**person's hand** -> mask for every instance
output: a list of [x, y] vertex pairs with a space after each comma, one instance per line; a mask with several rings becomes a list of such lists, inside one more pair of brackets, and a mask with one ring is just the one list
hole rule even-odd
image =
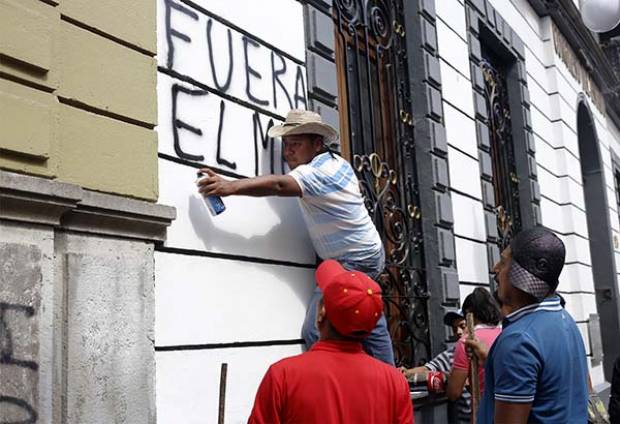
[[470, 358], [470, 360], [474, 354], [478, 359], [480, 364], [484, 363], [488, 355], [488, 348], [485, 343], [476, 338], [472, 339], [465, 339], [465, 345], [467, 353]]
[[212, 195], [224, 197], [234, 194], [233, 186], [233, 182], [226, 180], [208, 168], [203, 168], [199, 171], [207, 176], [200, 179], [197, 183], [199, 188], [199, 192], [204, 195]]
[[399, 369], [404, 375], [404, 376], [408, 378], [413, 376], [415, 374], [423, 374], [425, 377], [429, 370], [424, 367], [418, 367], [412, 368], [400, 367]]

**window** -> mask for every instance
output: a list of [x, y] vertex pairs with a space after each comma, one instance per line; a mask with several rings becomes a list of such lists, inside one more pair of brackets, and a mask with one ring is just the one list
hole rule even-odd
[[492, 182], [495, 200], [495, 210], [499, 235], [498, 240], [498, 246], [501, 250], [508, 245], [513, 234], [517, 233], [522, 227], [519, 203], [519, 177], [516, 171], [514, 146], [512, 134], [512, 125], [506, 79], [507, 71], [500, 61], [489, 50], [483, 50], [483, 57], [480, 63], [485, 85], [485, 99], [487, 104], [491, 162], [492, 166]]
[[429, 327], [427, 302], [428, 294], [424, 269], [421, 219], [413, 146], [413, 119], [411, 115], [411, 98], [406, 49], [402, 0], [392, 1], [368, 0], [363, 8], [356, 0], [335, 0], [333, 14], [336, 38], [336, 57], [342, 153], [352, 164], [357, 173], [368, 210], [383, 240], [386, 251], [386, 268], [380, 280], [384, 292], [385, 312], [393, 341], [397, 365], [416, 364], [430, 357]]

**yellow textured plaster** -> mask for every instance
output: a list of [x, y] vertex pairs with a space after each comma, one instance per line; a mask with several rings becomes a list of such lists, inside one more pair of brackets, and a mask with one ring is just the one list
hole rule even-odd
[[156, 8], [157, 2], [152, 0], [117, 0], [95, 1], [73, 0], [62, 0], [61, 9], [62, 14], [103, 32], [132, 44], [156, 55]]
[[57, 101], [53, 94], [40, 91], [6, 80], [0, 79], [0, 149], [6, 150], [40, 159], [46, 159], [50, 157], [52, 145], [55, 133], [54, 129], [57, 109]]
[[0, 0], [0, 71], [37, 84], [51, 88], [57, 88], [58, 81], [52, 60], [60, 18], [58, 9], [52, 5], [46, 4], [38, 0]]
[[57, 57], [60, 76], [60, 86], [57, 92], [59, 96], [108, 112], [152, 125], [156, 125], [157, 111], [156, 84], [156, 64], [154, 58], [130, 49], [103, 37], [63, 21], [60, 26], [59, 37], [61, 47], [58, 51]]
[[60, 131], [59, 142], [61, 154], [58, 165], [58, 180], [73, 183], [89, 189], [156, 201], [158, 196], [157, 165], [157, 136], [155, 131], [101, 116], [66, 105], [60, 105]]

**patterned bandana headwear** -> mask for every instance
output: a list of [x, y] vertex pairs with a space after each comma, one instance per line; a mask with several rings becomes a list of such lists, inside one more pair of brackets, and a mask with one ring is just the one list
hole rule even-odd
[[556, 289], [559, 283], [558, 279], [564, 264], [565, 256], [565, 248], [563, 242], [552, 232], [542, 227], [536, 227], [521, 232], [511, 241], [512, 260], [509, 272], [509, 281], [515, 287], [533, 296], [540, 301]]

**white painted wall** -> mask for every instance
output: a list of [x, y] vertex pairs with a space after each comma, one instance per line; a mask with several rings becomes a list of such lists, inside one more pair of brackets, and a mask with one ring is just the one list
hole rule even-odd
[[[252, 0], [196, 0], [197, 9], [175, 0], [186, 9], [171, 9], [169, 26], [191, 38], [191, 43], [177, 37], [167, 37], [164, 0], [159, 0], [158, 29], [158, 96], [159, 102], [160, 202], [176, 206], [179, 215], [169, 231], [164, 252], [156, 253], [156, 346], [195, 346], [297, 339], [313, 283], [312, 263], [316, 260], [294, 199], [225, 198], [227, 212], [215, 218], [208, 215], [193, 186], [196, 168], [173, 160], [179, 153], [203, 156], [200, 162], [242, 176], [283, 171], [279, 145], [265, 149], [254, 129], [265, 132], [270, 119], [277, 123], [291, 106], [305, 106], [304, 28], [301, 4], [294, 0], [263, 0], [259, 9]], [[588, 315], [596, 310], [576, 129], [577, 96], [582, 90], [553, 51], [550, 22], [537, 16], [526, 0], [491, 0], [492, 4], [525, 42], [527, 74], [540, 187], [543, 223], [560, 234], [567, 247], [567, 263], [559, 286], [588, 346]], [[464, 7], [461, 0], [436, 0], [438, 41], [443, 87], [445, 122], [449, 149], [450, 177], [455, 220], [456, 254], [462, 299], [478, 285], [488, 284], [488, 266], [471, 83]], [[269, 364], [282, 357], [301, 352], [301, 344], [254, 347], [231, 347], [157, 352], [157, 408], [159, 423], [200, 423], [216, 421], [220, 364], [228, 362], [227, 422], [245, 422], [258, 384]], [[613, 234], [620, 237], [609, 151], [620, 155], [620, 132], [592, 105], [606, 170]], [[220, 87], [225, 82], [232, 58], [228, 54], [228, 29], [231, 35], [233, 68], [230, 85], [224, 90], [216, 90], [206, 35], [210, 19], [213, 45], [213, 63]], [[177, 127], [179, 143], [175, 151], [173, 123], [180, 121], [199, 130], [199, 134]], [[176, 116], [173, 112], [172, 87], [176, 84], [182, 90], [176, 98]], [[595, 384], [602, 381], [601, 366], [590, 370]], [[253, 73], [246, 74], [245, 44]], [[273, 72], [287, 66], [285, 71], [274, 81]], [[170, 47], [174, 48], [172, 67], [168, 68]], [[615, 254], [620, 265], [620, 249]], [[284, 262], [264, 264], [264, 260]]]
[[[588, 315], [596, 311], [580, 164], [577, 134], [577, 96], [584, 90], [571, 75], [554, 51], [550, 20], [539, 18], [526, 0], [489, 0], [493, 6], [525, 43], [527, 79], [531, 103], [531, 115], [535, 141], [539, 183], [542, 197], [541, 208], [543, 223], [558, 233], [565, 243], [567, 250], [567, 264], [561, 276], [560, 289], [567, 299], [567, 307], [577, 321], [589, 352]], [[446, 132], [449, 145], [450, 178], [455, 216], [456, 256], [462, 297], [468, 294], [478, 284], [487, 283], [487, 258], [485, 245], [476, 242], [486, 238], [483, 222], [472, 97], [470, 73], [464, 54], [467, 50], [465, 19], [465, 11], [462, 0], [443, 0], [436, 3], [438, 17], [437, 32], [442, 75]], [[606, 171], [610, 216], [614, 235], [619, 236], [618, 214], [616, 210], [610, 151], [620, 152], [620, 131], [591, 103]], [[601, 366], [591, 370], [595, 385], [602, 382]], [[616, 250], [616, 261], [620, 264], [620, 250]]]
[[[176, 0], [168, 13], [170, 25], [166, 26], [166, 1], [158, 0], [158, 110], [160, 202], [177, 207], [178, 216], [170, 228], [164, 249], [155, 255], [156, 279], [157, 414], [159, 423], [212, 423], [217, 421], [220, 369], [222, 363], [228, 363], [228, 378], [226, 398], [226, 423], [246, 422], [260, 380], [271, 363], [302, 351], [300, 332], [312, 288], [315, 258], [296, 199], [236, 197], [224, 199], [227, 210], [217, 218], [209, 215], [195, 187], [196, 167], [179, 159], [187, 155], [199, 156], [197, 162], [220, 169], [238, 177], [286, 172], [278, 139], [272, 149], [263, 147], [262, 139], [270, 122], [279, 123], [290, 108], [307, 106], [303, 6], [295, 0], [264, 0], [258, 8], [252, 0], [194, 0], [194, 4]], [[213, 51], [209, 47], [207, 36], [209, 25]], [[232, 56], [228, 50], [229, 30], [232, 43]], [[168, 28], [178, 31], [182, 36], [170, 35]], [[225, 84], [232, 63], [230, 83]], [[175, 150], [175, 126], [179, 142]], [[179, 92], [174, 100], [173, 87]]]

